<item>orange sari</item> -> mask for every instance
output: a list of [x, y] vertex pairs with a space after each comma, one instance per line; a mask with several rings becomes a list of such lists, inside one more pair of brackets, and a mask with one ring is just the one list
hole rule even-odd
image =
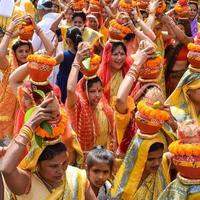
[[3, 74], [3, 78], [0, 82], [0, 131], [0, 139], [4, 138], [5, 137], [12, 137], [13, 133], [14, 124], [16, 112], [18, 107], [18, 104], [17, 99], [11, 88], [9, 84], [9, 77], [12, 72], [18, 67], [18, 64], [14, 53], [11, 49], [9, 56], [10, 61], [10, 65], [6, 67], [0, 66], [0, 69]]

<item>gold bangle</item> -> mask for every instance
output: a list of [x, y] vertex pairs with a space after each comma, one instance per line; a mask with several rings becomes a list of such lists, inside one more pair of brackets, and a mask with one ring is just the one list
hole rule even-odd
[[127, 75], [135, 80], [136, 80], [136, 78], [134, 74], [135, 73], [129, 72], [128, 71]]
[[31, 140], [34, 132], [33, 132], [32, 128], [31, 128], [27, 125], [25, 125], [21, 128], [19, 136], [20, 134], [22, 137], [26, 137], [29, 141]]

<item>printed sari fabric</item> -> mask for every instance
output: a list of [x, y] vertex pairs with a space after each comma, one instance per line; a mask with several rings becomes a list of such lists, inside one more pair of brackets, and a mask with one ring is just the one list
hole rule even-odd
[[189, 97], [188, 92], [190, 90], [195, 90], [200, 88], [200, 74], [198, 69], [196, 69], [189, 67], [189, 68], [184, 74], [173, 93], [172, 93], [166, 101], [166, 104], [170, 105], [172, 114], [175, 118], [176, 120], [180, 122], [185, 120], [188, 119], [194, 119], [199, 125], [200, 123], [200, 119], [197, 113], [196, 112], [195, 107], [193, 103]]
[[153, 137], [149, 138], [143, 138], [137, 133], [131, 143], [128, 150], [124, 160], [122, 164], [115, 177], [113, 186], [110, 193], [110, 199], [115, 200], [125, 200], [129, 199], [131, 200], [135, 199], [140, 200], [157, 200], [158, 196], [164, 189], [170, 181], [168, 170], [167, 162], [163, 158], [163, 164], [159, 168], [156, 174], [151, 174], [141, 183], [142, 176], [148, 156], [148, 152], [152, 144], [158, 142], [163, 143], [166, 147], [166, 141], [164, 136], [159, 132]]
[[190, 183], [190, 184], [182, 182], [178, 177], [174, 180], [174, 181], [170, 183], [167, 187], [162, 193], [159, 197], [158, 200], [199, 200], [200, 198], [200, 184], [194, 184]]

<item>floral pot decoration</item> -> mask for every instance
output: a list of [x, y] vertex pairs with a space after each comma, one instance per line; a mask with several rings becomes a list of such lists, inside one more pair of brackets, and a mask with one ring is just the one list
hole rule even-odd
[[155, 79], [159, 76], [160, 72], [161, 69], [164, 61], [163, 57], [160, 54], [160, 52], [155, 52], [153, 57], [147, 60], [143, 65], [139, 72], [139, 76], [143, 79]]
[[97, 0], [90, 0], [89, 3], [89, 13], [98, 13], [102, 12], [102, 7], [101, 3]]
[[116, 40], [123, 40], [126, 35], [127, 37], [127, 34], [132, 33], [132, 31], [127, 25], [130, 19], [129, 15], [125, 12], [119, 12], [116, 18], [116, 19], [111, 20], [109, 23], [109, 35], [111, 39]]
[[119, 5], [119, 11], [121, 11], [129, 13], [131, 12], [133, 8], [137, 6], [137, 2], [134, 0], [120, 0]]
[[21, 40], [31, 40], [34, 32], [34, 30], [31, 20], [29, 18], [25, 18], [19, 23], [17, 31]]
[[198, 32], [194, 39], [194, 43], [189, 43], [188, 45], [188, 49], [189, 51], [187, 56], [188, 60], [192, 66], [192, 67], [196, 68], [200, 68], [200, 32]]
[[166, 3], [162, 0], [160, 3], [160, 4], [156, 10], [156, 14], [160, 14], [164, 13], [164, 12], [166, 8]]
[[174, 153], [173, 162], [180, 174], [182, 176], [189, 179], [200, 179], [200, 127], [192, 120], [187, 120], [182, 123], [178, 125], [178, 130], [177, 132], [178, 136], [178, 140], [173, 142], [169, 145], [169, 150], [173, 155]]
[[174, 7], [174, 11], [176, 12], [179, 17], [179, 18], [186, 19], [187, 19], [190, 14], [190, 9], [188, 0], [178, 0]]
[[83, 0], [73, 0], [72, 3], [72, 7], [75, 13], [76, 12], [83, 12], [83, 10], [85, 7], [85, 1]]
[[91, 77], [95, 75], [96, 75], [96, 73], [99, 68], [100, 63], [101, 61], [101, 57], [99, 55], [95, 54], [92, 52], [91, 51], [90, 57], [83, 60], [82, 65], [80, 69], [80, 70], [82, 73], [83, 74], [87, 77]]
[[56, 60], [53, 58], [49, 56], [40, 54], [32, 54], [27, 57], [28, 65], [28, 72], [30, 76], [31, 79], [36, 82], [45, 82], [50, 74], [51, 74], [53, 68], [56, 64]]
[[146, 100], [142, 100], [138, 102], [137, 107], [138, 112], [137, 110], [135, 117], [136, 121], [138, 127], [142, 133], [153, 134], [155, 134], [162, 126], [165, 121], [169, 120], [170, 116], [170, 114], [166, 111], [161, 108], [162, 103], [159, 101], [157, 101], [153, 103], [151, 103]]
[[[55, 120], [51, 121], [44, 121], [37, 127], [35, 131], [34, 138], [38, 146], [39, 146], [42, 148], [43, 143], [48, 140], [53, 140], [58, 138], [64, 134], [66, 130], [67, 120], [68, 122], [66, 111], [62, 108], [61, 107], [57, 98], [54, 94], [53, 96], [53, 100], [50, 105], [49, 103], [48, 106], [49, 107], [50, 107], [52, 111], [52, 115], [56, 116]], [[35, 111], [36, 111], [37, 107], [33, 107], [27, 111], [25, 115], [25, 122], [29, 120], [29, 119]], [[34, 90], [34, 92], [37, 92], [44, 100], [46, 97], [43, 91], [39, 90]]]

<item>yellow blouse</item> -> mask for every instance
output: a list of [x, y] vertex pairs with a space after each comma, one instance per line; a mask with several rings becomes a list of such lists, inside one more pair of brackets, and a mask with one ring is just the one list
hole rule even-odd
[[102, 108], [102, 105], [100, 104], [98, 104], [95, 110], [95, 112], [99, 125], [100, 129], [99, 127], [99, 134], [96, 139], [96, 144], [94, 145], [101, 145], [105, 147], [109, 144], [110, 127], [110, 126], [109, 122], [105, 113]]
[[131, 117], [131, 113], [135, 108], [135, 104], [132, 97], [130, 96], [128, 96], [127, 101], [127, 113], [123, 114], [119, 113], [115, 108], [116, 103], [116, 99], [115, 98], [113, 102], [114, 112], [114, 117], [116, 129], [117, 139], [119, 145], [121, 143], [125, 133], [127, 127], [130, 121]]
[[117, 96], [117, 93], [119, 89], [121, 83], [123, 79], [123, 77], [122, 70], [120, 70], [114, 74], [111, 79], [110, 84], [110, 95], [111, 99], [110, 97], [111, 102], [109, 103], [112, 103], [112, 97]]

